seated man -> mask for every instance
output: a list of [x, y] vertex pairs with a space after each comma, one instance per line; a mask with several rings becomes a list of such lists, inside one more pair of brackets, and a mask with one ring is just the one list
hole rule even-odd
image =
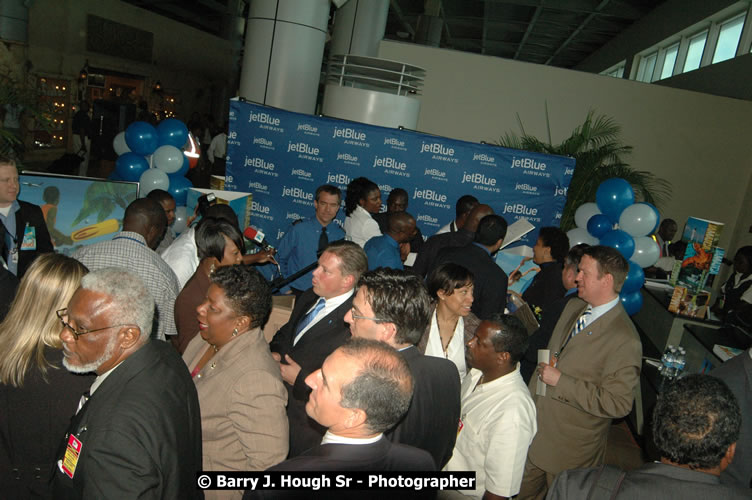
[[[355, 339], [340, 347], [327, 357], [322, 366], [306, 378], [306, 383], [312, 390], [306, 408], [307, 414], [328, 429], [321, 443], [301, 455], [271, 467], [269, 471], [435, 471], [432, 457], [427, 452], [408, 446], [392, 443], [382, 434], [397, 423], [409, 408], [413, 387], [413, 380], [405, 360], [386, 344], [370, 340]], [[311, 491], [247, 491], [244, 498], [311, 498]], [[342, 491], [344, 497], [363, 498], [364, 492]], [[327, 491], [321, 498], [331, 498], [335, 492]], [[381, 498], [385, 492], [374, 491]]]
[[462, 384], [462, 397], [461, 422], [452, 458], [443, 470], [450, 471], [463, 471], [470, 470], [476, 472], [476, 489], [461, 492], [474, 498], [488, 500], [512, 497], [519, 492], [528, 448], [537, 429], [535, 406], [528, 390], [520, 375], [518, 362], [524, 353], [527, 345], [527, 332], [521, 322], [513, 316], [497, 314], [480, 324], [475, 335], [467, 344], [467, 360], [472, 369]]
[[662, 454], [660, 462], [649, 463], [635, 470], [626, 472], [611, 466], [579, 470], [564, 471], [556, 477], [547, 500], [591, 498], [588, 493], [598, 492], [593, 498], [660, 500], [672, 498], [687, 500], [723, 499], [728, 500], [750, 498], [749, 489], [740, 489], [720, 483], [719, 476], [729, 465], [733, 459], [741, 425], [740, 409], [734, 395], [722, 381], [708, 375], [692, 374], [670, 384], [659, 394], [653, 415], [654, 442]]
[[358, 290], [344, 319], [349, 324], [352, 336], [386, 342], [401, 354], [407, 362], [414, 379], [415, 389], [410, 407], [406, 415], [388, 435], [392, 441], [417, 447], [430, 452], [438, 469], [448, 462], [455, 444], [460, 413], [460, 380], [456, 365], [447, 359], [423, 355], [415, 346], [427, 328], [430, 316], [430, 300], [422, 280], [411, 272], [382, 268], [364, 273], [358, 281]]

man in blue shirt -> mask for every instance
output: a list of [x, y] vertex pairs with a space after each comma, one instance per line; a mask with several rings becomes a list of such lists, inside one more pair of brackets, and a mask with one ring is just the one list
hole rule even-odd
[[[280, 243], [276, 258], [284, 276], [288, 277], [309, 265], [317, 262], [319, 251], [323, 249], [331, 242], [343, 239], [346, 235], [337, 223], [332, 224], [340, 207], [341, 197], [340, 189], [332, 185], [322, 185], [317, 188], [314, 202], [315, 218], [296, 223], [287, 232]], [[306, 290], [312, 287], [312, 272], [308, 272], [288, 285], [297, 298]]]
[[[389, 222], [388, 231], [380, 236], [372, 238], [365, 244], [364, 250], [368, 258], [368, 266], [369, 270], [373, 270], [379, 267], [386, 267], [401, 270], [403, 269], [401, 250], [401, 245], [408, 243], [416, 235], [416, 222], [413, 216], [405, 212], [394, 212], [389, 217]], [[406, 250], [409, 251], [409, 245]]]

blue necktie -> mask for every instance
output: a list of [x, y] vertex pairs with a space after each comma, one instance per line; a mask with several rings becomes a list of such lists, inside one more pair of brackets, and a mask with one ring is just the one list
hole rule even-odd
[[296, 329], [296, 335], [294, 339], [293, 344], [294, 345], [298, 342], [301, 336], [301, 332], [313, 321], [316, 316], [325, 306], [325, 298], [321, 297], [317, 302], [313, 309], [304, 317], [298, 325]]

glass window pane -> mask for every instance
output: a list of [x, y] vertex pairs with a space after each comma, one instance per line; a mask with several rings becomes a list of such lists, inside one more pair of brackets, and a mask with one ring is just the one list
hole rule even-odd
[[650, 82], [653, 80], [652, 77], [655, 67], [657, 57], [657, 53], [653, 53], [646, 58], [644, 78], [642, 81], [646, 82]]
[[672, 76], [674, 67], [678, 52], [679, 45], [678, 43], [666, 49], [664, 61], [660, 77], [660, 79], [664, 79]]
[[683, 69], [683, 72], [687, 72], [699, 68], [702, 58], [704, 48], [707, 36], [707, 31], [695, 36], [689, 40], [689, 45], [685, 62]]
[[744, 22], [744, 14], [721, 24], [718, 40], [712, 62], [715, 63], [735, 57]]

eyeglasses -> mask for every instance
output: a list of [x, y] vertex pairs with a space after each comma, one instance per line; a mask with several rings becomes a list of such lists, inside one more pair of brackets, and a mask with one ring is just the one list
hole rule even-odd
[[370, 320], [376, 322], [385, 322], [388, 321], [380, 318], [370, 317], [360, 315], [355, 313], [355, 307], [353, 306], [350, 311], [351, 315], [354, 320]]
[[64, 318], [67, 318], [68, 312], [67, 308], [62, 308], [64, 309], [57, 310], [56, 314], [59, 319], [61, 323], [63, 328], [71, 331], [77, 341], [79, 336], [87, 334], [105, 330], [116, 327], [121, 326], [126, 326], [130, 324], [122, 324], [112, 325], [107, 327], [99, 328], [91, 330], [86, 330], [80, 331], [76, 329], [67, 322]]

